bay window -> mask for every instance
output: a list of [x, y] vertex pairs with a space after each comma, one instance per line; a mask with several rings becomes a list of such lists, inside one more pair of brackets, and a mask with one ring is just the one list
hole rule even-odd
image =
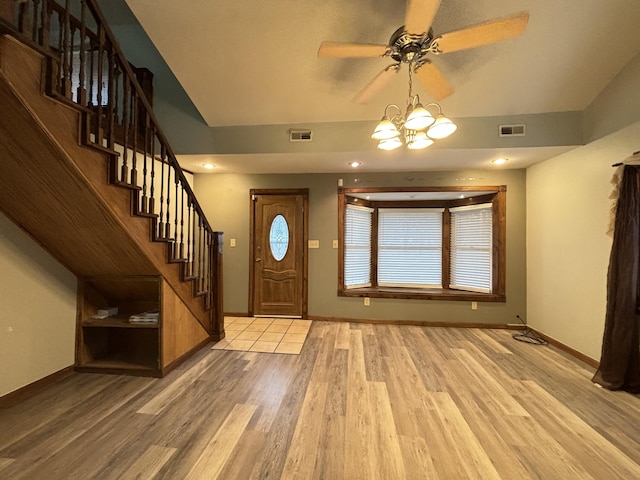
[[351, 296], [486, 301], [505, 301], [504, 279], [505, 275], [505, 204], [506, 186], [493, 187], [447, 187], [412, 189], [339, 189], [339, 296]]

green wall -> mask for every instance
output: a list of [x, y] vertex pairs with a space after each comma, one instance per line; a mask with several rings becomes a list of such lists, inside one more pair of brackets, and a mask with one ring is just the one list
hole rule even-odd
[[[224, 308], [226, 312], [247, 314], [248, 308], [250, 203], [249, 191], [253, 188], [308, 188], [310, 207], [309, 238], [320, 241], [320, 249], [309, 249], [309, 316], [347, 318], [396, 320], [494, 323], [498, 324], [517, 323], [516, 314], [524, 318], [526, 308], [525, 225], [525, 170], [488, 170], [482, 171], [345, 174], [249, 175], [219, 174], [196, 174], [194, 182], [196, 195], [214, 229], [224, 232]], [[337, 297], [338, 260], [337, 249], [332, 249], [332, 241], [337, 238], [337, 191], [338, 179], [342, 179], [345, 187], [377, 187], [499, 185], [507, 185], [507, 248], [506, 263], [507, 303], [479, 303], [477, 311], [471, 310], [470, 302], [420, 300], [371, 299], [371, 306], [365, 307], [361, 298]], [[231, 238], [236, 240], [236, 248], [229, 247]]]

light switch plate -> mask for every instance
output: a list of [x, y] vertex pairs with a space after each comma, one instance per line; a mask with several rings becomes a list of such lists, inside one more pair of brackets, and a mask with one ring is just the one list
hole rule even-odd
[[337, 249], [338, 247], [338, 240], [333, 240], [332, 244], [332, 248]]
[[319, 248], [319, 240], [309, 240], [308, 243], [308, 248], [311, 249], [315, 249]]

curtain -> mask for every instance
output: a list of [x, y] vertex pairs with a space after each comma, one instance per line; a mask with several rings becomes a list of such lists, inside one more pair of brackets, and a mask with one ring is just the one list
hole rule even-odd
[[638, 280], [640, 248], [640, 195], [639, 188], [640, 168], [626, 165], [623, 172], [616, 211], [614, 234], [608, 272], [606, 317], [600, 365], [592, 381], [612, 390], [623, 390], [633, 393], [640, 393], [640, 344], [638, 306]]

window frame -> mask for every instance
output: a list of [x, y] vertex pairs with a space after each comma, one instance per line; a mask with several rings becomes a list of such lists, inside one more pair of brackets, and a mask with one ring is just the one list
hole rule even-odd
[[[338, 187], [338, 297], [359, 297], [438, 300], [491, 302], [506, 302], [506, 186], [417, 187], [350, 188]], [[384, 287], [378, 286], [377, 273], [377, 212], [379, 208], [445, 208], [443, 215], [442, 274], [443, 284], [442, 288], [428, 288]], [[483, 203], [492, 203], [492, 287], [490, 293], [475, 292], [466, 290], [449, 289], [450, 273], [450, 217], [449, 208], [463, 206], [474, 205]], [[344, 241], [347, 203], [354, 203], [354, 194], [361, 195], [380, 193], [391, 193], [406, 194], [412, 192], [416, 193], [431, 192], [449, 192], [457, 194], [468, 192], [476, 192], [476, 196], [467, 198], [456, 198], [452, 200], [388, 200], [374, 201], [358, 198], [356, 204], [374, 209], [374, 224], [372, 233], [371, 276], [372, 285], [358, 288], [344, 286]]]

